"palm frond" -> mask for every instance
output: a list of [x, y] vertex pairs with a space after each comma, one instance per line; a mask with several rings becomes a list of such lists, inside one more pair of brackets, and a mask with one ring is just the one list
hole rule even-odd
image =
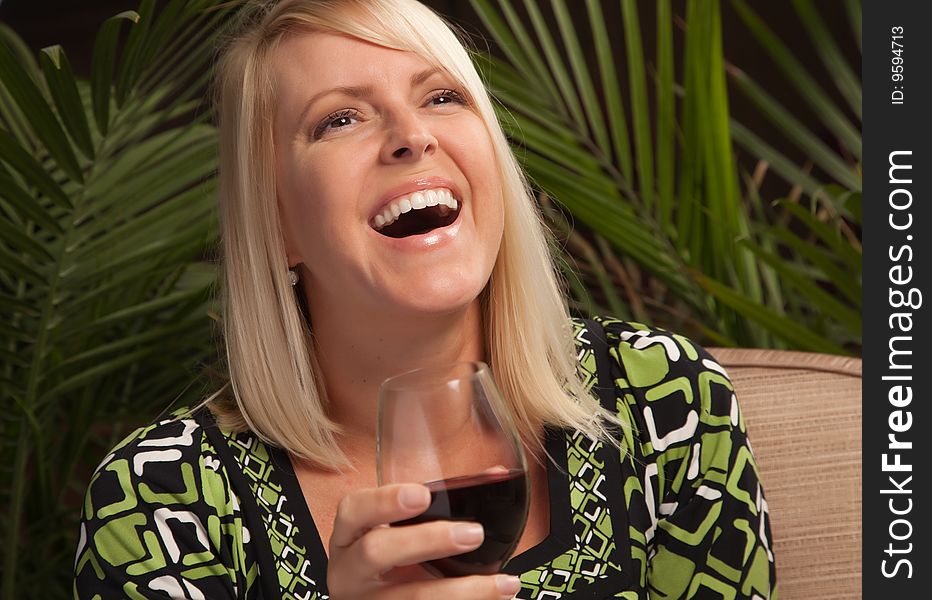
[[[60, 547], [74, 548], [74, 505], [62, 511], [62, 490], [84, 489], [82, 480], [100, 457], [87, 455], [96, 427], [125, 417], [127, 426], [166, 406], [189, 385], [192, 367], [212, 357], [209, 311], [212, 271], [196, 267], [212, 249], [216, 228], [213, 206], [216, 134], [197, 111], [220, 22], [234, 7], [217, 9], [203, 0], [172, 0], [157, 10], [154, 1], [144, 0], [137, 11], [128, 11], [105, 21], [97, 35], [89, 82], [76, 78], [63, 47], [50, 45], [33, 60], [9, 28], [0, 33], [0, 170], [0, 305], [9, 317], [0, 354], [0, 386], [16, 407], [4, 422], [4, 439], [16, 439], [16, 445], [0, 445], [0, 464], [13, 466], [0, 489], [0, 535], [10, 542], [4, 547], [0, 599], [15, 598], [29, 581], [62, 582], [60, 591], [38, 588], [52, 595], [66, 595], [71, 556]], [[215, 26], [180, 44], [178, 34], [207, 21]], [[161, 56], [167, 46], [185, 50], [177, 59]], [[48, 534], [48, 515], [58, 515], [54, 527], [66, 533]]]
[[[860, 174], [850, 158], [860, 156], [860, 136], [847, 111], [859, 114], [857, 75], [833, 39], [824, 39], [827, 30], [812, 0], [794, 0], [793, 7], [848, 106], [840, 108], [766, 23], [741, 0], [730, 3], [783, 74], [844, 148], [839, 152], [732, 60], [726, 60], [722, 46], [722, 11], [719, 1], [688, 0], [685, 15], [674, 15], [669, 0], [656, 2], [657, 44], [653, 58], [641, 42], [642, 20], [634, 0], [620, 2], [622, 39], [610, 39], [601, 1], [585, 2], [593, 48], [584, 48], [578, 22], [571, 21], [565, 0], [522, 1], [531, 28], [520, 22], [514, 1], [499, 0], [497, 11], [489, 0], [470, 1], [507, 59], [479, 57], [499, 107], [499, 116], [533, 182], [585, 229], [577, 233], [552, 210], [543, 210], [567, 255], [561, 261], [577, 308], [631, 315], [635, 305], [641, 320], [684, 325], [713, 342], [843, 352], [860, 344], [858, 249], [855, 213], [859, 214]], [[729, 91], [737, 92], [808, 159], [802, 164], [731, 116]], [[789, 184], [791, 198], [804, 194], [807, 205], [774, 203], [760, 197], [760, 179], [741, 176], [736, 147], [752, 155], [765, 174]], [[648, 73], [653, 79], [655, 111], [648, 104]], [[545, 4], [551, 9], [556, 32], [546, 27]], [[582, 59], [587, 53], [595, 57], [594, 65]], [[674, 65], [683, 65], [677, 82]]]

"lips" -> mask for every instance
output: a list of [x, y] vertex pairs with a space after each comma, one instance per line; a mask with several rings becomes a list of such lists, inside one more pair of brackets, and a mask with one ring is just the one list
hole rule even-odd
[[387, 206], [393, 201], [398, 198], [409, 195], [417, 191], [423, 191], [436, 188], [446, 188], [452, 191], [453, 195], [461, 206], [464, 199], [460, 187], [450, 180], [442, 177], [421, 177], [407, 181], [396, 186], [387, 191], [374, 205], [367, 220], [370, 224], [374, 224], [376, 216], [384, 212]]
[[[387, 237], [400, 238], [423, 234], [450, 225], [456, 221], [463, 203], [457, 198], [456, 193], [447, 182], [435, 179], [415, 181], [398, 193], [391, 194], [388, 201], [382, 204], [380, 210], [369, 220], [369, 224], [376, 232]], [[414, 190], [406, 194], [413, 186]]]

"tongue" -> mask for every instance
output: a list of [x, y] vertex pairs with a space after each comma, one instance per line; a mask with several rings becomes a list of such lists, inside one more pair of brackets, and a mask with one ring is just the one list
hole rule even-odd
[[443, 204], [422, 209], [414, 210], [401, 214], [395, 222], [377, 231], [386, 237], [400, 238], [424, 234], [437, 228], [446, 226], [455, 221], [458, 211], [453, 211]]

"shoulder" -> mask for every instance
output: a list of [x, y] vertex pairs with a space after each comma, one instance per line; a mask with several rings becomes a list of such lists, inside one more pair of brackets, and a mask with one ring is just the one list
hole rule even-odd
[[[684, 336], [658, 328], [608, 317], [596, 317], [592, 320], [603, 327], [618, 402], [619, 416], [637, 426], [649, 453], [691, 443], [703, 431], [735, 428], [743, 430], [732, 383], [723, 367], [700, 345]], [[585, 327], [585, 321], [574, 321], [577, 325]]]
[[[600, 324], [613, 364], [621, 368], [625, 375], [624, 385], [634, 388], [648, 388], [682, 377], [696, 379], [710, 373], [727, 380], [725, 371], [701, 345], [684, 336], [659, 328], [606, 316], [595, 316], [591, 321], [596, 327]], [[592, 336], [603, 335], [598, 331], [590, 331], [590, 321], [583, 319], [572, 319], [577, 343], [592, 344]]]
[[229, 499], [227, 494], [217, 495], [213, 493], [228, 487], [225, 471], [214, 447], [205, 434], [203, 417], [182, 409], [154, 423], [135, 430], [114, 447], [96, 468], [89, 485], [85, 505], [85, 519], [107, 518], [121, 513], [169, 507], [177, 508], [182, 505], [193, 508], [206, 503], [221, 506], [226, 505]]
[[148, 425], [139, 428], [129, 434], [112, 449], [96, 469], [96, 474], [114, 461], [127, 461], [133, 464], [133, 471], [144, 472], [147, 463], [165, 462], [199, 458], [204, 435], [201, 421], [184, 409], [175, 412]]
[[167, 591], [173, 596], [212, 598], [231, 597], [230, 590], [249, 590], [255, 578], [256, 567], [243, 515], [227, 469], [208, 432], [216, 427], [206, 413], [182, 410], [130, 434], [112, 449], [96, 469], [89, 483], [83, 507], [75, 565], [75, 597], [124, 597], [131, 589], [133, 597], [148, 597], [149, 591]]

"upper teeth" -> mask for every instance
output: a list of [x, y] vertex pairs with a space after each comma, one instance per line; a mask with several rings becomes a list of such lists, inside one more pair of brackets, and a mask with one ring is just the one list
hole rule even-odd
[[412, 193], [410, 195], [397, 198], [384, 207], [381, 213], [376, 215], [373, 220], [376, 229], [380, 229], [396, 221], [401, 214], [406, 213], [412, 210], [417, 210], [432, 206], [441, 205], [447, 207], [451, 210], [456, 210], [458, 203], [449, 189], [443, 188], [436, 188]]

